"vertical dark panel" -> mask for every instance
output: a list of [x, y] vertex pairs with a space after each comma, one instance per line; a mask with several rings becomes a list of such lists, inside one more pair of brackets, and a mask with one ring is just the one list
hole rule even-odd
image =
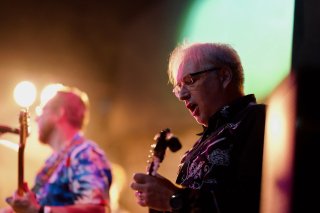
[[316, 0], [296, 0], [295, 9], [294, 31], [293, 42], [292, 65], [293, 70], [296, 74], [297, 78], [297, 109], [296, 132], [295, 158], [294, 165], [294, 179], [292, 199], [292, 212], [298, 213], [303, 212], [320, 212], [319, 198], [320, 182], [319, 168], [320, 158], [320, 151], [319, 147], [320, 141], [320, 106], [318, 98], [320, 97], [319, 91], [320, 55], [320, 1]]

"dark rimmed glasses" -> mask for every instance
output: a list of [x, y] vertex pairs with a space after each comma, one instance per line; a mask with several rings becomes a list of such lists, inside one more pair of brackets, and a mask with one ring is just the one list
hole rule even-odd
[[189, 87], [195, 83], [196, 79], [195, 77], [207, 72], [213, 71], [217, 71], [221, 69], [219, 68], [216, 67], [212, 68], [196, 72], [188, 74], [187, 75], [183, 77], [181, 81], [175, 85], [172, 91], [175, 95], [177, 97], [179, 97], [179, 94], [183, 85], [187, 86]]

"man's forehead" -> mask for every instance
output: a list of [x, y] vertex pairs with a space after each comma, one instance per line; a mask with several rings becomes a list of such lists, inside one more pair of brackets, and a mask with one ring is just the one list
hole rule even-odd
[[192, 62], [194, 61], [189, 60], [187, 61], [185, 61], [179, 64], [179, 65], [175, 71], [174, 75], [175, 79], [175, 83], [179, 82], [183, 77], [190, 73], [194, 72], [194, 71], [196, 68], [196, 63]]
[[201, 63], [195, 60], [188, 60], [180, 64], [176, 72], [176, 76], [184, 75], [195, 72], [205, 69], [208, 69], [212, 67], [212, 65], [211, 64], [204, 61]]
[[43, 114], [43, 112], [48, 110], [51, 109], [53, 104], [49, 102], [52, 100], [49, 100], [45, 103], [41, 103], [41, 104], [37, 106], [35, 110], [37, 115], [39, 116]]
[[59, 97], [57, 95], [53, 97], [52, 97], [46, 101], [41, 104], [40, 107], [43, 109], [55, 107], [57, 106]]
[[195, 63], [191, 61], [187, 61], [189, 62], [181, 63], [180, 66], [178, 68], [177, 72], [178, 74], [183, 73], [187, 73], [191, 71], [195, 68]]

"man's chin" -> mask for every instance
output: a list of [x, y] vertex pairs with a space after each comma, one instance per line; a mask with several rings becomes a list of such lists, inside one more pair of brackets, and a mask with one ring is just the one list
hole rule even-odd
[[207, 122], [206, 121], [205, 122], [203, 118], [202, 120], [202, 118], [198, 116], [194, 116], [194, 117], [198, 124], [199, 122], [200, 125], [207, 126]]

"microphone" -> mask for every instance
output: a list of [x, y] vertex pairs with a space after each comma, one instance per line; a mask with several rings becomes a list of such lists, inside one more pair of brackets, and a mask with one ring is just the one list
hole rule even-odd
[[7, 126], [1, 125], [0, 126], [0, 134], [9, 132], [11, 133], [20, 134], [20, 130], [17, 128], [12, 128]]

